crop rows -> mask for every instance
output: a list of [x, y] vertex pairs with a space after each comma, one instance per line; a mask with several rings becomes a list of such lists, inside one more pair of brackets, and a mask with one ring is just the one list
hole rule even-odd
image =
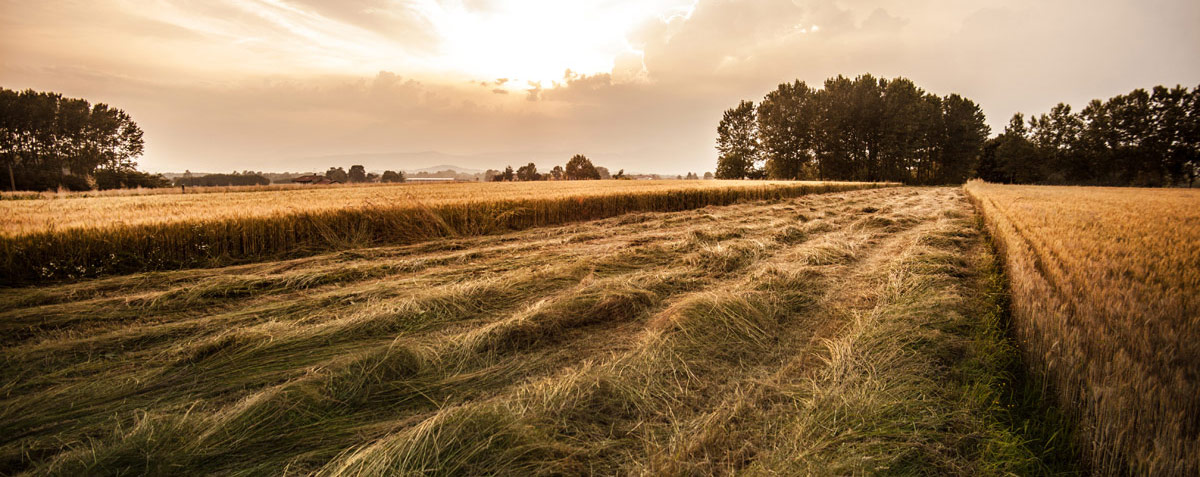
[[1001, 340], [1000, 322], [986, 319], [982, 271], [988, 257], [962, 193], [954, 189], [888, 189], [825, 194], [668, 213], [634, 213], [596, 221], [489, 236], [449, 238], [409, 246], [363, 248], [277, 262], [111, 277], [33, 288], [0, 290], [3, 345], [0, 402], [0, 469], [41, 475], [210, 473], [350, 475], [577, 474], [802, 474], [1039, 472], [1039, 456], [1003, 422], [1002, 392], [1005, 356], [1016, 353]]
[[368, 246], [409, 244], [437, 238], [478, 235], [615, 216], [630, 212], [676, 211], [743, 201], [786, 198], [815, 193], [881, 187], [866, 183], [772, 183], [764, 185], [735, 181], [657, 182], [643, 185], [632, 181], [594, 181], [606, 185], [545, 185], [540, 191], [521, 184], [454, 184], [173, 195], [83, 198], [0, 202], [5, 219], [0, 237], [0, 273], [10, 284], [144, 271], [216, 266], [310, 255], [318, 252]]
[[1064, 409], [1072, 409], [1080, 422], [1079, 440], [1098, 474], [1196, 475], [1200, 470], [1200, 265], [1200, 192], [1192, 190], [1006, 186], [974, 182], [965, 187], [985, 217], [990, 230], [1004, 254], [1011, 287], [1015, 330], [1031, 366], [1047, 377]]

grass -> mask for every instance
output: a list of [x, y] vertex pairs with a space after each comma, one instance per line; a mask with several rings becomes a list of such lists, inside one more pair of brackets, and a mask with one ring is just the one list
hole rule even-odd
[[0, 291], [0, 474], [63, 475], [291, 474], [316, 475], [763, 474], [881, 474], [1024, 475], [1076, 470], [1046, 463], [1059, 455], [1039, 414], [1011, 411], [1011, 389], [1021, 384], [1007, 370], [1019, 357], [994, 306], [992, 260], [961, 190], [886, 188], [810, 195], [670, 212], [649, 212], [485, 236], [451, 238], [410, 245], [354, 249], [275, 262], [124, 275]]
[[146, 271], [204, 267], [304, 256], [328, 251], [383, 245], [401, 245], [442, 238], [480, 235], [617, 216], [625, 213], [677, 211], [749, 200], [781, 199], [810, 194], [887, 186], [895, 184], [812, 182], [706, 181], [564, 181], [529, 183], [477, 183], [298, 189], [192, 194], [109, 196], [0, 201], [0, 212], [6, 217], [0, 230], [0, 273], [9, 285]]
[[1013, 325], [1032, 372], [1079, 425], [1075, 438], [1091, 468], [1099, 475], [1194, 475], [1200, 471], [1200, 425], [1200, 369], [1195, 365], [1200, 359], [1200, 325], [1194, 317], [1200, 316], [1200, 215], [1195, 206], [1200, 200], [1200, 192], [1187, 190], [1013, 186], [971, 182], [966, 187], [1001, 250], [1011, 285]]

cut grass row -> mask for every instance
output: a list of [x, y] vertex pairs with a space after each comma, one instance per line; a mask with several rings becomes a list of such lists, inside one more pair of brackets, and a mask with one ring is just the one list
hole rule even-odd
[[[669, 188], [657, 186], [642, 190], [631, 188], [574, 195], [562, 185], [551, 198], [519, 198], [471, 200], [470, 183], [459, 189], [462, 199], [428, 203], [419, 201], [344, 203], [338, 208], [328, 199], [318, 205], [305, 202], [274, 203], [268, 195], [257, 199], [271, 204], [275, 211], [265, 215], [230, 209], [220, 202], [222, 194], [207, 194], [178, 215], [154, 216], [154, 202], [145, 203], [150, 217], [111, 226], [100, 220], [106, 212], [101, 202], [110, 198], [63, 199], [67, 201], [98, 201], [94, 208], [86, 204], [69, 219], [82, 225], [66, 227], [42, 227], [19, 233], [0, 235], [0, 273], [7, 285], [148, 271], [217, 266], [309, 255], [332, 250], [373, 246], [408, 244], [439, 238], [478, 235], [611, 217], [631, 212], [668, 212], [754, 200], [781, 199], [819, 193], [881, 187], [889, 184], [851, 183], [787, 183], [783, 184]], [[116, 199], [155, 200], [155, 196]], [[285, 194], [293, 191], [252, 193], [259, 194]], [[87, 221], [90, 213], [96, 214], [97, 220]]]
[[1190, 190], [1012, 186], [973, 182], [965, 186], [1004, 255], [1004, 264], [1011, 281], [1013, 322], [1028, 364], [1049, 383], [1061, 405], [1079, 421], [1078, 441], [1097, 475], [1196, 475], [1200, 470], [1200, 315], [1200, 208], [1200, 192]]
[[[957, 475], [1045, 473], [1041, 455], [1004, 416], [1005, 364], [1016, 355], [997, 321], [977, 319], [987, 301], [980, 280], [987, 255], [961, 193], [952, 189], [880, 189], [670, 213], [646, 213], [560, 227], [410, 246], [363, 250], [227, 269], [232, 278], [205, 269], [134, 275], [28, 289], [0, 290], [0, 298], [27, 304], [0, 311], [0, 324], [38, 328], [5, 342], [0, 399], [0, 469], [46, 475], [187, 474], [442, 475], [633, 474], [903, 474], [921, 471]], [[389, 265], [389, 275], [354, 274], [332, 283], [306, 279], [338, 265], [351, 268]], [[247, 295], [214, 291], [257, 280], [273, 283]], [[472, 250], [480, 253], [462, 261], [450, 259]], [[91, 319], [68, 318], [91, 309]]]

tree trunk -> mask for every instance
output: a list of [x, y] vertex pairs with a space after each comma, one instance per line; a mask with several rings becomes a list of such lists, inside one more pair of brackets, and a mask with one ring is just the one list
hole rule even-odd
[[15, 179], [13, 171], [13, 166], [10, 162], [10, 164], [8, 164], [8, 171], [10, 180], [10, 184], [11, 190], [15, 192], [16, 191], [15, 184]]

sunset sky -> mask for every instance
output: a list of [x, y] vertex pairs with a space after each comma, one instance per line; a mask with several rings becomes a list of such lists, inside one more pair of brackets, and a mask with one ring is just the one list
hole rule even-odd
[[798, 78], [816, 85], [833, 75], [907, 76], [934, 94], [961, 93], [982, 105], [995, 134], [1014, 112], [1042, 113], [1061, 100], [1075, 105], [1158, 84], [1200, 85], [1200, 2], [1193, 0], [952, 1], [948, 0], [740, 1], [701, 0], [345, 0], [0, 0], [0, 87], [55, 91], [126, 109], [145, 130], [147, 146], [139, 165], [150, 171], [307, 171], [362, 162], [370, 170], [419, 168], [444, 163], [482, 169], [536, 162], [544, 171], [580, 152], [609, 169], [672, 174], [713, 170], [715, 127], [722, 111], [743, 99], [758, 99], [778, 83]]

